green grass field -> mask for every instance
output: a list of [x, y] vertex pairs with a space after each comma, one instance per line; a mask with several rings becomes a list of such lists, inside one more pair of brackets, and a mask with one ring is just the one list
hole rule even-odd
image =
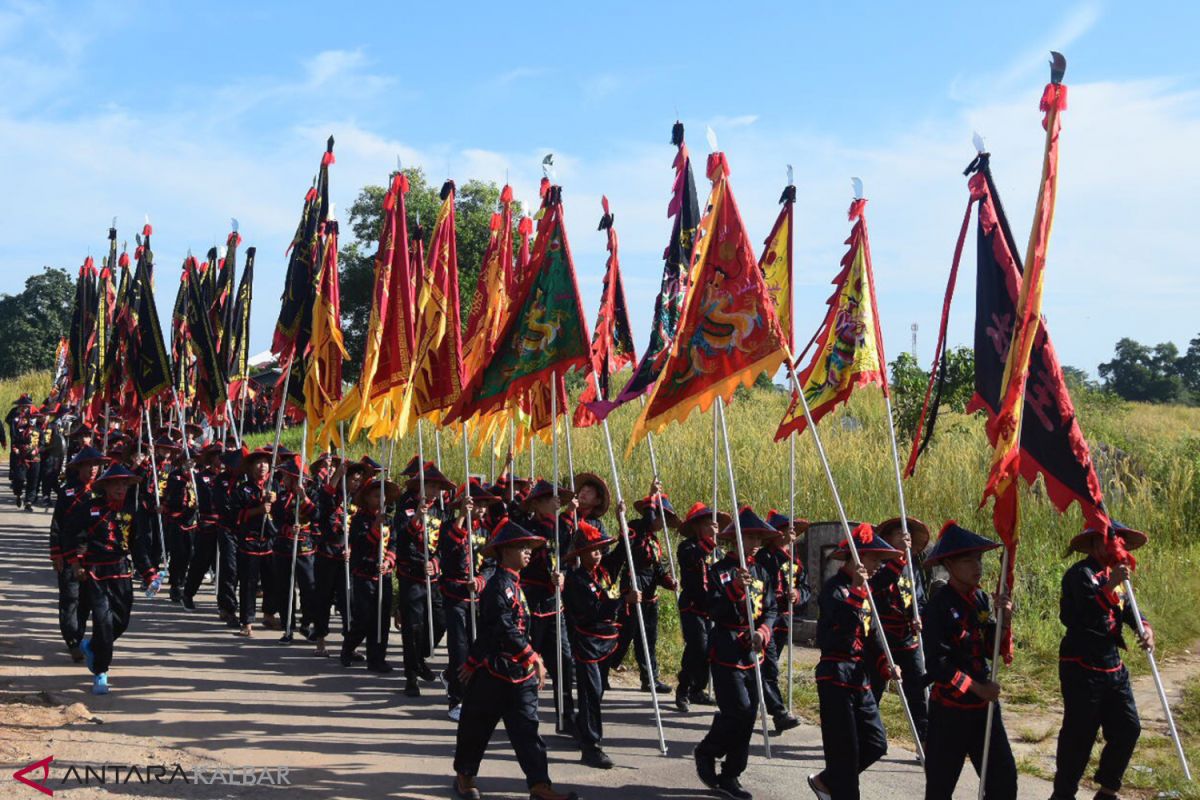
[[[1200, 617], [1193, 612], [1200, 593], [1200, 541], [1192, 537], [1200, 512], [1200, 409], [1122, 403], [1097, 394], [1075, 398], [1083, 430], [1092, 447], [1112, 515], [1150, 534], [1150, 545], [1137, 553], [1139, 567], [1135, 580], [1142, 612], [1155, 624], [1161, 654], [1177, 653], [1200, 639]], [[1037, 486], [1021, 488], [1021, 544], [1016, 568], [1015, 661], [1001, 676], [1008, 705], [1046, 707], [1057, 697], [1058, 587], [1062, 571], [1071, 562], [1064, 554], [1066, 542], [1082, 525], [1077, 507], [1060, 516]], [[924, 456], [916, 476], [905, 483], [908, 511], [937, 529], [950, 518], [982, 533], [991, 533], [990, 510], [978, 508], [989, 458], [981, 417], [943, 413], [936, 438]], [[852, 519], [879, 521], [899, 512], [883, 401], [877, 389], [869, 387], [857, 393], [847, 408], [828, 414], [819, 427], [846, 510]], [[726, 411], [739, 500], [761, 510], [788, 507], [788, 446], [771, 441], [787, 402], [784, 393], [765, 389], [742, 390]], [[677, 510], [712, 498], [712, 416], [695, 414], [683, 424], [671, 426], [656, 437], [657, 455], [666, 488]], [[795, 508], [798, 515], [814, 521], [836, 520], [836, 510], [810, 434], [797, 441]], [[652, 475], [647, 445], [640, 444], [627, 460], [623, 455], [638, 408], [633, 403], [610, 416], [622, 489], [629, 503], [645, 494]], [[1168, 743], [1144, 737], [1138, 757], [1153, 763], [1155, 772], [1145, 779], [1158, 788], [1181, 788], [1183, 797], [1200, 796], [1183, 785]], [[599, 427], [572, 432], [575, 467], [610, 475], [602, 431]], [[663, 601], [659, 656], [665, 679], [672, 680], [682, 647], [673, 603]], [[1178, 710], [1194, 756], [1200, 745], [1200, 685], [1193, 685]], [[49, 380], [36, 375], [0, 383], [0, 405], [6, 408], [21, 391], [32, 391], [39, 402]], [[442, 433], [443, 470], [454, 479], [463, 477], [462, 448], [456, 431]], [[810, 674], [797, 672], [797, 710], [813, 715], [815, 694]], [[534, 471], [543, 477], [552, 473], [551, 447], [537, 444]], [[884, 700], [889, 731], [901, 738], [906, 734], [896, 703]], [[395, 461], [401, 465], [418, 449], [414, 436], [396, 442]], [[721, 462], [720, 505], [728, 509], [731, 491]], [[286, 430], [283, 443], [299, 451], [300, 429]], [[1135, 674], [1146, 671], [1146, 659], [1132, 653], [1127, 661]], [[473, 458], [472, 473], [488, 473], [490, 457]], [[436, 456], [433, 433], [425, 430], [425, 457]], [[530, 473], [528, 452], [517, 456], [517, 473]], [[992, 558], [987, 583], [993, 586], [1000, 559]], [[561, 444], [560, 473], [567, 474], [566, 446]], [[387, 461], [381, 444], [370, 448], [377, 459]], [[350, 449], [356, 456], [366, 448], [365, 439]], [[271, 438], [260, 434], [249, 442], [253, 447]], [[901, 459], [907, 455], [908, 442], [901, 442]], [[1144, 776], [1130, 774], [1135, 786]]]

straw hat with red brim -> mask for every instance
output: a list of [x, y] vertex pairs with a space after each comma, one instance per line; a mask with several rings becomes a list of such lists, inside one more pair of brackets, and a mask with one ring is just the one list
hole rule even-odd
[[[697, 535], [701, 527], [711, 522], [713, 518], [713, 513], [710, 507], [701, 502], [697, 502], [689, 510], [685, 518], [680, 525], [678, 530], [681, 535], [690, 537]], [[718, 511], [716, 515], [717, 526], [719, 531], [724, 529], [732, 523], [732, 517], [727, 513]]]
[[241, 460], [240, 469], [245, 473], [249, 473], [256, 463], [264, 461], [269, 463], [273, 454], [272, 449], [268, 446], [263, 446], [253, 451], [244, 454]]
[[794, 520], [790, 519], [785, 515], [771, 508], [767, 515], [767, 523], [772, 527], [781, 533], [785, 533], [791, 527], [797, 535], [801, 535], [808, 531], [811, 524], [808, 520], [798, 518]]
[[220, 456], [225, 450], [224, 446], [220, 443], [216, 442], [210, 442], [202, 447], [197, 454], [201, 458], [206, 458]]
[[68, 464], [69, 468], [85, 467], [95, 464], [101, 464], [107, 462], [108, 458], [99, 450], [90, 446], [85, 446], [72, 458]]
[[[509, 477], [504, 475], [498, 477], [490, 489], [494, 494], [507, 496], [509, 492]], [[516, 497], [523, 497], [529, 490], [531, 483], [529, 479], [518, 477], [513, 480]]]
[[241, 448], [229, 450], [221, 454], [220, 459], [223, 465], [232, 472], [239, 470], [245, 458], [248, 454], [247, 449]]
[[605, 548], [615, 543], [616, 539], [608, 536], [594, 526], [580, 519], [578, 528], [572, 540], [572, 549], [563, 557], [567, 560], [571, 560], [586, 552]]
[[673, 529], [679, 528], [681, 520], [673, 507], [667, 495], [664, 493], [657, 496], [648, 496], [634, 502], [634, 508], [647, 517], [659, 517], [660, 513], [659, 508], [661, 502], [661, 514], [665, 517], [667, 525]]
[[363, 467], [371, 474], [375, 474], [382, 471], [382, 465], [369, 456], [365, 454], [358, 463]]
[[313, 461], [309, 466], [309, 470], [314, 473], [319, 471], [323, 466], [327, 466], [332, 469], [336, 469], [342, 462], [342, 457], [328, 453], [323, 453], [320, 457]]
[[[915, 552], [925, 549], [916, 546], [923, 538], [927, 546], [931, 533], [929, 528], [923, 521], [908, 515], [904, 519], [913, 542]], [[876, 535], [883, 536], [888, 536], [903, 529], [901, 517], [892, 517], [875, 526]]]
[[276, 466], [276, 471], [297, 478], [301, 476], [302, 472], [301, 465], [298, 457], [295, 456], [279, 461]]
[[[418, 475], [419, 455], [414, 455], [404, 467], [400, 474], [407, 477], [412, 477]], [[427, 469], [436, 465], [434, 461], [426, 461], [425, 466]]]
[[[539, 479], [529, 491], [522, 501], [522, 507], [528, 510], [528, 506], [538, 500], [555, 495], [555, 486], [550, 482], [543, 479]], [[560, 485], [557, 490], [558, 499], [560, 504], [565, 504], [573, 498], [573, 493], [567, 488]]]
[[[363, 507], [369, 495], [379, 496], [381, 488], [381, 483], [379, 479], [373, 479], [366, 482], [356, 491], [353, 499], [356, 506]], [[401, 494], [401, 488], [397, 483], [387, 480], [383, 488], [385, 503], [394, 502]]]
[[[1116, 520], [1111, 520], [1109, 533], [1121, 539], [1125, 550], [1130, 551], [1140, 548], [1148, 542], [1148, 536], [1143, 532], [1125, 526]], [[1104, 533], [1094, 528], [1088, 528], [1071, 538], [1068, 548], [1068, 553], [1073, 552], [1087, 553], [1090, 549], [1090, 541], [1095, 537], [1103, 537]]]
[[574, 484], [577, 495], [584, 486], [593, 486], [599, 498], [597, 505], [590, 512], [590, 516], [598, 518], [604, 516], [609, 509], [611, 502], [611, 494], [607, 483], [597, 474], [590, 472], [579, 472], [574, 479]]
[[495, 527], [489, 540], [480, 550], [486, 555], [490, 554], [499, 549], [511, 546], [527, 546], [534, 550], [546, 545], [546, 540], [520, 526], [509, 518], [505, 517]]
[[[453, 491], [457, 486], [431, 462], [427, 462], [424, 471], [423, 478], [426, 492], [437, 491]], [[421, 484], [421, 477], [414, 474], [407, 482], [405, 489], [410, 492], [418, 489]]]
[[999, 548], [1001, 544], [978, 534], [957, 524], [953, 519], [945, 523], [940, 532], [933, 548], [924, 559], [924, 565], [930, 566], [946, 559], [969, 554], [986, 552]]
[[736, 522], [729, 524], [719, 532], [718, 538], [736, 541], [739, 528], [743, 539], [754, 539], [760, 542], [779, 536], [779, 532], [755, 513], [749, 505], [742, 507], [738, 514]]
[[94, 430], [88, 425], [80, 423], [71, 430], [68, 435], [68, 439], [76, 439], [85, 436], [95, 436]]
[[[852, 529], [851, 534], [854, 540], [854, 544], [860, 556], [865, 553], [873, 553], [888, 560], [899, 558], [903, 555], [875, 533], [874, 527], [869, 523], [859, 523]], [[843, 560], [851, 559], [849, 543], [847, 540], [842, 540], [837, 549], [830, 554], [830, 559]]]
[[133, 472], [123, 465], [119, 464], [115, 464], [107, 469], [101, 476], [97, 478], [93, 485], [98, 487], [99, 484], [106, 483], [115, 483], [124, 482], [128, 484], [138, 483], [141, 479], [138, 475]]

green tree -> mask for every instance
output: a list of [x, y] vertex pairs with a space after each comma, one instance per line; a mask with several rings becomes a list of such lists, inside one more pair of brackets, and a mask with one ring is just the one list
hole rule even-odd
[[[367, 326], [369, 321], [374, 273], [374, 261], [382, 224], [382, 203], [387, 188], [369, 184], [362, 189], [349, 211], [349, 227], [354, 239], [342, 245], [339, 255], [343, 327], [349, 356], [344, 373], [347, 380], [355, 380], [361, 364]], [[470, 180], [457, 188], [455, 209], [460, 295], [460, 307], [465, 311], [474, 295], [479, 271], [489, 237], [491, 216], [498, 207], [501, 188], [492, 182]], [[409, 181], [410, 192], [406, 195], [406, 214], [410, 236], [415, 236], [419, 229], [427, 248], [432, 235], [432, 227], [441, 204], [440, 195], [441, 185], [431, 185], [421, 168], [404, 169]], [[521, 210], [519, 203], [514, 203], [514, 247], [516, 243], [516, 223]]]
[[[898, 435], [910, 439], [916, 431], [930, 376], [920, 367], [911, 353], [902, 352], [890, 363], [893, 400], [893, 416]], [[963, 346], [946, 351], [943, 362], [946, 374], [945, 383], [941, 391], [940, 407], [963, 414], [974, 392], [974, 351], [971, 347]]]
[[1190, 396], [1190, 400], [1194, 404], [1200, 401], [1200, 335], [1190, 341], [1186, 354], [1178, 360], [1178, 367], [1181, 379]]
[[1105, 388], [1126, 400], [1157, 403], [1167, 403], [1178, 402], [1184, 398], [1184, 385], [1180, 372], [1178, 347], [1171, 343], [1160, 343], [1152, 349], [1126, 337], [1117, 342], [1113, 359], [1099, 365], [1099, 374], [1105, 381]]
[[23, 292], [15, 295], [0, 295], [0, 339], [6, 346], [0, 349], [0, 378], [11, 378], [31, 371], [53, 369], [57, 345], [69, 328], [74, 299], [74, 282], [66, 271], [45, 266], [42, 273], [27, 278]]

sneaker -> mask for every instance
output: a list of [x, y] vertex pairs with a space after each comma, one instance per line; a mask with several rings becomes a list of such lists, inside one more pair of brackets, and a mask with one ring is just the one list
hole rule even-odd
[[284, 644], [289, 644], [293, 643], [294, 639], [293, 634], [285, 632], [278, 640], [279, 643]]
[[421, 693], [420, 688], [415, 678], [411, 677], [407, 679], [404, 691], [405, 696], [412, 698], [420, 697]]
[[614, 767], [614, 763], [601, 748], [597, 747], [583, 749], [581, 763], [587, 766], [598, 769], [610, 769]]
[[675, 697], [675, 705], [677, 710], [681, 713], [690, 713], [690, 708], [686, 694], [680, 692], [676, 692]]
[[455, 795], [462, 800], [480, 800], [480, 793], [474, 784], [474, 778], [458, 774], [455, 778], [453, 786]]
[[708, 692], [704, 691], [690, 692], [688, 698], [691, 704], [706, 706], [711, 706], [715, 705], [715, 700]]
[[722, 775], [719, 780], [718, 789], [722, 794], [735, 800], [752, 800], [752, 794], [741, 786], [740, 782], [737, 777]]
[[[671, 687], [660, 680], [655, 680], [654, 687], [656, 694], [666, 694], [671, 691]], [[650, 692], [650, 686], [648, 681], [643, 681], [641, 685], [641, 691], [646, 692]]]
[[196, 606], [193, 598], [185, 595], [182, 599], [182, 606], [185, 610], [192, 611], [196, 610]]
[[438, 679], [426, 663], [422, 663], [418, 670], [418, 675], [421, 680], [427, 682], [433, 682]]
[[393, 669], [389, 663], [385, 661], [380, 661], [382, 662], [372, 663], [368, 662], [367, 669], [371, 672], [382, 674], [392, 673]]
[[366, 656], [363, 654], [355, 651], [351, 653], [350, 657], [353, 662], [360, 663], [366, 661]]
[[461, 705], [455, 705], [449, 709], [448, 714], [448, 718], [456, 723], [460, 720], [461, 716]]
[[172, 603], [182, 603], [182, 594], [181, 590], [173, 586], [169, 589], [169, 598]]
[[28, 512], [32, 513], [34, 509], [33, 508], [32, 504], [26, 501], [25, 506], [25, 511]]
[[794, 729], [801, 724], [799, 719], [789, 712], [784, 712], [773, 717], [774, 723], [774, 732], [777, 736], [788, 730]]
[[107, 677], [107, 673], [101, 673], [94, 676], [93, 682], [92, 693], [95, 695], [104, 695], [109, 693], [109, 689]]
[[830, 793], [819, 788], [816, 782], [816, 774], [807, 776], [807, 781], [810, 788], [818, 799], [819, 800], [832, 800], [832, 797]]
[[718, 777], [716, 771], [716, 759], [713, 757], [704, 753], [698, 747], [693, 750], [693, 755], [696, 771], [699, 778], [703, 784], [712, 789], [718, 788]]
[[577, 795], [573, 792], [564, 793], [556, 791], [549, 783], [539, 783], [530, 788], [530, 800], [577, 800]]
[[347, 668], [351, 667], [354, 662], [352, 655], [349, 655], [343, 652], [340, 656], [340, 662], [342, 667]]
[[84, 656], [86, 663], [86, 667], [90, 672], [94, 666], [94, 652], [91, 643], [91, 638], [81, 641], [80, 648]]

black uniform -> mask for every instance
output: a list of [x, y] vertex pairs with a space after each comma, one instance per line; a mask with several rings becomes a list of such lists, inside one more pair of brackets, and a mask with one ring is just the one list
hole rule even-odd
[[868, 656], [871, 621], [866, 588], [853, 588], [851, 576], [840, 570], [826, 581], [819, 596], [817, 643], [822, 653], [814, 672], [818, 693], [823, 748], [826, 767], [819, 777], [835, 798], [859, 798], [859, 775], [887, 753], [887, 741], [876, 701], [870, 690]]
[[153, 579], [155, 571], [150, 562], [146, 530], [135, 523], [135, 501], [131, 491], [123, 503], [114, 506], [100, 496], [92, 498], [86, 517], [75, 541], [76, 561], [82, 565], [84, 572], [82, 589], [90, 606], [92, 615], [92, 635], [89, 641], [93, 656], [92, 673], [98, 675], [107, 672], [111, 664], [114, 642], [128, 628], [133, 600], [132, 576], [135, 569], [147, 583]]
[[345, 534], [349, 517], [356, 511], [352, 503], [349, 510], [344, 505], [340, 487], [323, 484], [316, 490], [315, 499], [317, 513], [313, 535], [315, 551], [314, 575], [315, 581], [312, 615], [314, 639], [323, 639], [328, 635], [331, 615], [331, 607], [335, 605], [342, 620], [342, 632], [344, 636], [348, 629], [348, 612], [347, 598]]
[[87, 513], [90, 509], [90, 491], [73, 474], [59, 492], [51, 521], [49, 546], [52, 559], [61, 559], [63, 564], [57, 575], [59, 595], [59, 612], [60, 632], [68, 648], [72, 649], [78, 647], [83, 639], [90, 608], [75, 571], [68, 563], [73, 559], [77, 540], [83, 527], [88, 521]]
[[[884, 563], [869, 582], [887, 642], [892, 654], [894, 663], [901, 668], [903, 691], [919, 736], [923, 742], [928, 728], [928, 708], [925, 696], [926, 681], [923, 657], [913, 616], [915, 597], [904, 559], [893, 559]], [[876, 702], [880, 702], [889, 682], [880, 669], [872, 674], [871, 686]]]
[[183, 587], [183, 596], [190, 599], [195, 597], [208, 570], [214, 567], [222, 527], [221, 512], [217, 499], [219, 472], [210, 466], [195, 472], [197, 512], [191, 557], [188, 561], [186, 576]]
[[220, 472], [214, 481], [212, 492], [212, 500], [217, 518], [217, 558], [221, 561], [217, 576], [217, 592], [218, 608], [222, 611], [236, 616], [238, 609], [237, 587], [238, 583], [238, 512], [233, 505], [238, 479], [237, 473], [229, 468]]
[[780, 671], [779, 661], [781, 657], [786, 657], [790, 621], [793, 613], [792, 590], [799, 591], [799, 599], [794, 608], [802, 608], [808, 601], [810, 594], [806, 583], [803, 579], [804, 571], [798, 560], [790, 557], [787, 548], [772, 545], [762, 547], [755, 553], [754, 562], [763, 568], [775, 595], [778, 612], [762, 665], [764, 685], [764, 696], [768, 713], [775, 717], [787, 715], [791, 713], [785, 702], [779, 685]]
[[[657, 655], [658, 617], [657, 590], [659, 586], [672, 590], [676, 587], [662, 563], [663, 552], [656, 533], [650, 529], [653, 518], [644, 518], [629, 522], [629, 536], [633, 557], [637, 588], [642, 594], [641, 608], [654, 676], [647, 676], [641, 642], [634, 610], [631, 606], [623, 611], [621, 634], [618, 645], [612, 657], [614, 666], [623, 661], [631, 643], [635, 645], [635, 653], [643, 686], [651, 679], [659, 680]], [[624, 544], [618, 544], [606, 558], [604, 564], [615, 577], [619, 577], [622, 592], [630, 587]]]
[[625, 605], [617, 585], [602, 566], [598, 565], [590, 571], [581, 566], [571, 569], [566, 575], [563, 599], [571, 624], [572, 651], [578, 692], [577, 735], [585, 750], [599, 748], [603, 735], [601, 705], [609, 658], [616, 647], [621, 628], [618, 618]]
[[[444, 619], [441, 607], [441, 594], [435, 590], [429, 599], [426, 590], [426, 569], [425, 528], [428, 527], [428, 555], [434, 566], [434, 573], [430, 578], [430, 588], [435, 588], [439, 580], [437, 550], [442, 520], [434, 508], [426, 514], [424, 522], [417, 508], [416, 496], [411, 494], [401, 499], [396, 518], [396, 563], [398, 598], [404, 656], [405, 677], [413, 681], [426, 668], [425, 659], [444, 635]], [[429, 632], [429, 613], [426, 603], [433, 602], [433, 631]]]
[[[923, 621], [923, 639], [926, 665], [932, 684], [926, 745], [926, 800], [948, 800], [952, 797], [965, 760], [969, 758], [978, 773], [982, 762], [983, 744], [987, 727], [987, 703], [969, 690], [974, 683], [990, 681], [991, 674], [989, 660], [997, 632], [987, 595], [979, 589], [965, 595], [948, 584], [934, 594], [927, 605]], [[986, 800], [1014, 800], [1017, 795], [1017, 770], [997, 703], [993, 718], [985, 793]]]
[[[735, 555], [727, 555], [710, 568], [707, 609], [713, 621], [709, 652], [714, 689], [718, 708], [709, 731], [697, 748], [697, 752], [714, 759], [723, 759], [722, 776], [736, 779], [745, 769], [758, 709], [758, 691], [754, 666], [757, 661], [761, 665], [764, 656], [751, 652], [752, 633], [759, 632], [764, 642], [769, 642], [777, 614], [775, 598], [766, 571], [754, 563], [749, 563], [750, 585], [744, 590], [734, 585], [739, 562]], [[747, 621], [746, 590], [750, 593], [754, 616], [753, 622]]]
[[464, 692], [457, 675], [460, 666], [466, 662], [472, 642], [470, 619], [478, 598], [472, 599], [472, 583], [467, 559], [475, 559], [470, 568], [474, 570], [478, 586], [482, 589], [483, 556], [477, 550], [486, 543], [487, 534], [477, 516], [472, 516], [473, 535], [469, 538], [465, 529], [451, 522], [443, 523], [437, 543], [437, 559], [440, 569], [438, 584], [442, 597], [442, 607], [448, 654], [448, 664], [446, 672], [448, 702], [451, 708], [461, 704]]
[[272, 526], [269, 521], [264, 526], [264, 515], [260, 507], [266, 500], [269, 491], [265, 482], [261, 484], [251, 480], [247, 480], [237, 485], [231, 497], [231, 508], [236, 515], [238, 544], [237, 569], [239, 592], [239, 622], [243, 627], [254, 622], [257, 606], [256, 596], [261, 579], [263, 593], [263, 615], [269, 616], [275, 613], [274, 576], [272, 570]]
[[[302, 620], [300, 627], [309, 623], [315, 594], [314, 551], [310, 521], [315, 514], [316, 507], [307, 496], [294, 487], [290, 489], [281, 489], [271, 510], [276, 532], [273, 548], [273, 574], [278, 577], [275, 583], [275, 607], [286, 615], [290, 606], [293, 619], [282, 619], [282, 625], [287, 632], [298, 628], [296, 621], [297, 615]], [[299, 609], [296, 605], [292, 579], [299, 592]], [[299, 503], [299, 525], [295, 522]], [[293, 576], [293, 549], [295, 554]]]
[[191, 471], [176, 466], [167, 473], [164, 481], [162, 498], [165, 509], [164, 517], [166, 542], [168, 549], [168, 574], [171, 600], [178, 602], [182, 598], [193, 548], [193, 539], [197, 526], [197, 500]]
[[14, 458], [11, 468], [11, 484], [19, 506], [23, 499], [27, 505], [31, 502], [38, 480], [40, 468], [40, 432], [31, 419], [19, 417], [14, 426], [12, 453]]
[[[558, 641], [555, 626], [561, 626], [563, 677], [562, 675], [563, 723], [569, 731], [573, 723], [575, 707], [573, 693], [573, 658], [570, 643], [569, 623], [565, 615], [556, 614], [555, 594], [551, 576], [552, 566], [550, 552], [554, 538], [554, 518], [532, 517], [521, 523], [527, 530], [544, 538], [548, 544], [533, 551], [529, 564], [521, 573], [521, 582], [528, 599], [531, 616], [530, 639], [532, 646], [541, 656], [555, 685], [556, 713], [557, 713], [558, 682], [556, 653]], [[559, 517], [557, 562], [560, 566], [560, 572], [564, 571], [563, 558], [570, 549], [573, 533], [569, 517]]]
[[467, 662], [473, 673], [468, 683], [458, 725], [454, 766], [456, 773], [469, 777], [476, 776], [486, 748], [498, 722], [502, 720], [529, 787], [549, 781], [546, 746], [538, 731], [538, 689], [535, 662], [540, 657], [532, 646], [529, 636], [531, 613], [518, 573], [504, 567], [497, 567], [480, 596], [479, 632]]
[[1059, 618], [1067, 629], [1060, 645], [1059, 671], [1064, 703], [1064, 718], [1058, 740], [1054, 797], [1072, 798], [1087, 766], [1098, 731], [1103, 730], [1104, 744], [1095, 776], [1096, 783], [1114, 792], [1120, 789], [1122, 780], [1140, 733], [1140, 724], [1127, 670], [1121, 659], [1120, 650], [1125, 648], [1121, 625], [1126, 625], [1136, 632], [1136, 621], [1122, 585], [1113, 585], [1109, 569], [1090, 557], [1071, 566], [1063, 576]]
[[[396, 566], [397, 542], [385, 514], [359, 509], [351, 519], [350, 535], [352, 587], [352, 623], [348, 634], [344, 637], [341, 656], [344, 663], [350, 660], [355, 649], [366, 639], [368, 666], [379, 667], [385, 665], [389, 630], [387, 615], [391, 607], [392, 591], [391, 574]], [[382, 539], [382, 570], [380, 562], [380, 545]], [[382, 608], [383, 619], [379, 618], [380, 604]], [[379, 591], [383, 592], [381, 604]]]
[[57, 421], [49, 421], [42, 431], [40, 491], [44, 503], [48, 504], [55, 500], [60, 490], [60, 480], [66, 452], [66, 441], [60, 426]]
[[712, 624], [707, 611], [709, 568], [724, 556], [715, 543], [695, 537], [682, 539], [677, 548], [677, 558], [680, 582], [680, 590], [677, 600], [680, 624], [684, 645], [678, 677], [677, 697], [701, 693], [707, 689], [709, 680], [708, 645]]

